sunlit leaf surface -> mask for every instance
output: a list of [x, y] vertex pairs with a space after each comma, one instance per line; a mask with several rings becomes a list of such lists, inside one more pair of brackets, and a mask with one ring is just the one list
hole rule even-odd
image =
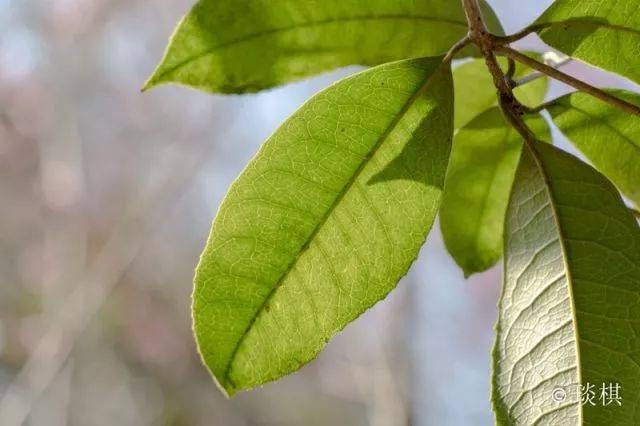
[[195, 333], [203, 359], [223, 389], [229, 394], [273, 380], [293, 371], [313, 359], [331, 337], [393, 289], [417, 255], [434, 220], [440, 201], [452, 138], [453, 100], [451, 72], [437, 57], [383, 65], [347, 78], [314, 96], [278, 129], [232, 186], [219, 211], [196, 274], [193, 310]]
[[[507, 124], [499, 108], [495, 106], [477, 117], [460, 130], [455, 136], [445, 184], [445, 191], [440, 212], [440, 223], [447, 248], [466, 275], [483, 271], [494, 265], [502, 257], [503, 247], [503, 231], [505, 214], [514, 177], [522, 148], [522, 139], [516, 131]], [[527, 119], [527, 123], [540, 139], [550, 140], [549, 129], [544, 119], [537, 115]]]
[[[211, 92], [230, 93], [254, 92], [347, 65], [374, 65], [397, 60], [442, 54], [467, 33], [466, 19], [460, 1], [435, 0], [200, 0], [178, 26], [164, 58], [145, 87], [149, 88], [162, 83], [175, 82]], [[493, 31], [501, 33], [501, 26], [491, 9], [483, 2], [484, 15]]]
[[[628, 198], [640, 206], [640, 117], [627, 113], [607, 104], [584, 93], [575, 93], [563, 97], [556, 101], [549, 111], [553, 118], [554, 122], [560, 129], [602, 173], [606, 175]], [[636, 105], [640, 105], [640, 95], [623, 91], [617, 90], [609, 92]]]
[[607, 70], [620, 74], [640, 84], [640, 8], [637, 0], [556, 0], [535, 23], [542, 28], [539, 32], [540, 37], [548, 44], [566, 54]]

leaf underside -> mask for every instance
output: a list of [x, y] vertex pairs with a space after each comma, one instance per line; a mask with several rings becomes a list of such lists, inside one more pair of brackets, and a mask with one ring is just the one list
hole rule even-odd
[[[589, 160], [596, 168], [606, 176], [636, 205], [640, 205], [640, 117], [622, 111], [584, 93], [574, 93], [556, 100], [548, 110], [557, 126], [567, 137]], [[640, 105], [640, 95], [634, 93], [613, 89], [610, 93], [633, 104]]]
[[229, 395], [273, 380], [298, 369], [313, 358], [333, 335], [392, 290], [416, 257], [433, 222], [439, 206], [452, 137], [453, 105], [452, 80], [449, 68], [441, 65], [442, 56], [387, 64], [346, 78], [315, 96], [283, 124], [265, 144], [231, 188], [220, 209], [196, 273], [193, 307], [194, 328], [202, 358], [220, 385]]
[[535, 23], [542, 28], [538, 33], [546, 43], [568, 55], [609, 71], [615, 72], [640, 84], [640, 63], [638, 46], [640, 46], [640, 10], [637, 0], [556, 0]]
[[[524, 149], [508, 209], [505, 233], [505, 269], [495, 347], [492, 398], [499, 425], [640, 425], [640, 409], [637, 397], [640, 393], [640, 229], [611, 183], [588, 165], [550, 145], [538, 143]], [[619, 383], [622, 389], [623, 405], [580, 404], [580, 385], [610, 383]], [[563, 403], [553, 401], [552, 390], [563, 388], [567, 396]]]
[[[458, 132], [454, 139], [450, 163], [448, 167], [442, 204], [440, 211], [440, 223], [445, 243], [448, 250], [467, 276], [491, 268], [502, 256], [504, 219], [511, 188], [522, 149], [522, 140], [518, 133], [507, 124], [499, 108], [494, 107], [475, 118]], [[549, 129], [544, 119], [537, 114], [526, 119], [526, 123], [541, 140], [550, 141]]]
[[[145, 89], [168, 82], [179, 83], [209, 92], [228, 93], [254, 92], [348, 65], [374, 65], [397, 60], [442, 54], [467, 33], [466, 19], [460, 3], [443, 0], [200, 0], [180, 23], [159, 66], [146, 84]], [[483, 1], [484, 15], [494, 32], [502, 33], [499, 22], [490, 7]]]

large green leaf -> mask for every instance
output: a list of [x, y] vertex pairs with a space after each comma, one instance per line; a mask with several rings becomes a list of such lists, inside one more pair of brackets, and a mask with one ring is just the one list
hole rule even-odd
[[[575, 93], [563, 97], [555, 101], [549, 109], [555, 123], [567, 137], [571, 140], [598, 169], [616, 184], [623, 193], [636, 204], [640, 205], [640, 118], [611, 106], [584, 93]], [[633, 104], [640, 105], [640, 95], [617, 90], [611, 93]]]
[[610, 71], [618, 73], [640, 83], [640, 57], [638, 49], [640, 42], [640, 10], [637, 0], [556, 0], [534, 24], [540, 27], [539, 35], [548, 44], [569, 55]]
[[[464, 126], [479, 114], [498, 104], [498, 100], [495, 87], [491, 75], [488, 71], [484, 59], [473, 59], [458, 66], [453, 70], [454, 85], [456, 97], [455, 102], [455, 111], [454, 128], [458, 129]], [[520, 102], [527, 106], [534, 107], [543, 102], [548, 86], [548, 79], [544, 77], [516, 88], [514, 93]], [[520, 77], [533, 71], [518, 62], [516, 66], [515, 78]], [[497, 58], [500, 64], [505, 70], [508, 62], [503, 58]], [[527, 53], [531, 56], [538, 57], [533, 53]]]
[[193, 307], [194, 331], [205, 363], [228, 395], [273, 380], [293, 371], [314, 358], [331, 337], [393, 289], [418, 254], [439, 206], [452, 137], [453, 107], [452, 79], [449, 67], [441, 65], [442, 57], [389, 63], [347, 78], [314, 96], [270, 137], [230, 190], [219, 211], [196, 273]]
[[[640, 425], [640, 261], [640, 229], [612, 184], [598, 172], [578, 159], [547, 144], [537, 143], [523, 151], [508, 209], [505, 234], [505, 273], [494, 356], [493, 401], [499, 425]], [[619, 384], [622, 405], [598, 399], [602, 383]], [[581, 404], [579, 384], [592, 386], [596, 394], [593, 403]]]
[[[147, 83], [145, 88], [168, 82], [176, 82], [211, 92], [234, 93], [252, 92], [289, 82], [338, 67], [354, 64], [373, 65], [396, 60], [442, 54], [467, 33], [466, 20], [459, 1], [437, 0], [200, 0], [180, 23], [158, 68]], [[495, 32], [501, 32], [500, 24], [491, 9], [483, 2], [484, 15]]]
[[[467, 276], [488, 269], [502, 257], [503, 247], [503, 229], [506, 210], [510, 192], [522, 148], [522, 139], [516, 131], [507, 124], [499, 108], [495, 107], [481, 114], [460, 130], [455, 136], [448, 170], [440, 215], [440, 222], [446, 247]], [[526, 120], [527, 124], [541, 139], [550, 140], [549, 129], [543, 117], [536, 115]]]

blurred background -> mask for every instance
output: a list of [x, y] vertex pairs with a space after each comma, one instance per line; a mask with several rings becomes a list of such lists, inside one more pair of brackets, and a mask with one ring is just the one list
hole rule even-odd
[[[161, 87], [143, 95], [138, 90], [159, 60], [172, 29], [194, 0], [0, 0], [0, 425], [377, 425], [493, 425], [489, 399], [490, 356], [500, 279], [500, 267], [466, 280], [444, 250], [437, 224], [411, 271], [386, 301], [381, 302], [329, 343], [318, 359], [295, 374], [229, 401], [221, 395], [199, 360], [191, 333], [190, 300], [193, 271], [217, 207], [231, 182], [238, 175], [266, 137], [308, 97], [331, 82], [359, 69], [353, 67], [252, 96], [213, 96], [178, 87]], [[509, 33], [532, 21], [552, 0], [520, 1], [490, 0]], [[604, 86], [629, 87], [629, 83], [573, 62], [565, 71]], [[541, 51], [546, 48], [532, 36], [521, 45]], [[553, 83], [549, 97], [568, 91], [564, 85]]]

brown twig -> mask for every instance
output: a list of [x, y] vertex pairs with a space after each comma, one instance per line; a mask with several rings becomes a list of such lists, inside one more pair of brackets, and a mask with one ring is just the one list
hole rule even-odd
[[531, 143], [535, 140], [535, 136], [522, 119], [522, 115], [530, 111], [529, 109], [520, 103], [514, 96], [509, 78], [504, 73], [497, 61], [495, 54], [496, 41], [494, 36], [488, 31], [480, 10], [477, 0], [462, 0], [469, 28], [469, 38], [473, 43], [477, 45], [485, 59], [487, 67], [493, 78], [494, 84], [498, 92], [499, 104], [504, 115], [511, 125], [520, 133], [527, 143]]
[[[529, 83], [543, 77], [546, 77], [547, 75], [539, 71], [536, 71], [524, 76], [514, 82], [514, 87], [518, 87]], [[545, 64], [554, 68], [558, 69], [562, 67], [572, 61], [572, 57], [566, 57], [561, 60], [557, 62], [550, 64], [545, 61]], [[509, 58], [510, 61], [514, 59]]]
[[622, 109], [632, 114], [640, 116], [640, 107], [634, 105], [586, 83], [560, 71], [550, 66], [546, 65], [515, 50], [506, 46], [496, 46], [495, 51], [524, 64], [547, 75], [573, 87], [579, 90], [589, 94], [605, 102]]
[[516, 64], [514, 60], [510, 58], [508, 58], [508, 68], [506, 74], [506, 78], [507, 78], [509, 82], [511, 87], [513, 88], [517, 86], [517, 82], [513, 80], [516, 72]]
[[480, 9], [476, 0], [463, 0], [464, 7], [469, 28], [469, 32], [468, 36], [471, 41], [478, 46], [493, 77], [494, 83], [499, 92], [504, 93], [510, 92], [509, 84], [495, 57], [493, 40], [481, 14]]
[[504, 45], [512, 43], [520, 40], [525, 37], [546, 27], [550, 26], [550, 24], [538, 24], [536, 25], [531, 25], [520, 31], [511, 35], [503, 36], [494, 36], [492, 37], [495, 44]]
[[[521, 122], [516, 124], [522, 131], [526, 126], [519, 117], [525, 113], [539, 111], [549, 104], [545, 104], [533, 110], [525, 107], [513, 95], [512, 89], [524, 81], [520, 81], [515, 84], [512, 80], [513, 66], [510, 61], [517, 61], [539, 72], [580, 90], [629, 113], [640, 116], [640, 107], [623, 100], [560, 71], [552, 66], [546, 65], [511, 48], [506, 45], [547, 26], [546, 24], [532, 25], [517, 33], [510, 36], [498, 36], [491, 34], [487, 28], [481, 13], [477, 0], [462, 0], [469, 28], [468, 39], [465, 43], [472, 42], [480, 49], [498, 92], [501, 107], [510, 111], [507, 115], [511, 123], [515, 118]], [[500, 67], [496, 59], [496, 53], [502, 54], [510, 60], [509, 69], [506, 76]], [[535, 76], [527, 77], [527, 82], [538, 77], [537, 73]]]
[[449, 63], [453, 60], [454, 56], [462, 49], [467, 46], [471, 43], [469, 36], [466, 36], [460, 40], [451, 47], [444, 58], [443, 61], [444, 64]]

